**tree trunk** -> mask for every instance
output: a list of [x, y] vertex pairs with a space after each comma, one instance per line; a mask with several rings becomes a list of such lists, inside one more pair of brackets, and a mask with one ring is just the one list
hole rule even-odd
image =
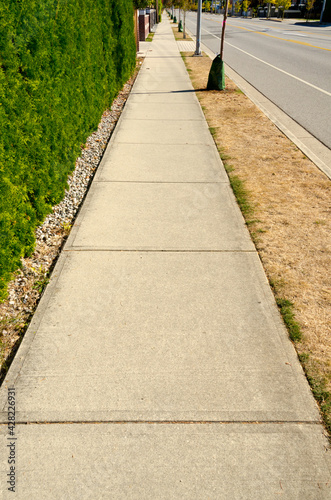
[[183, 19], [183, 38], [186, 39], [186, 10], [184, 10]]

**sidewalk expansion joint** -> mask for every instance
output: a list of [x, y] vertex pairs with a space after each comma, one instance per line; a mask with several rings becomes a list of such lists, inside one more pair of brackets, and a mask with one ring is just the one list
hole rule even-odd
[[[70, 420], [66, 421], [61, 420], [57, 421], [37, 421], [16, 421], [14, 425], [93, 425], [112, 424], [116, 425], [123, 424], [138, 424], [165, 425], [217, 425], [279, 425], [321, 425], [321, 422], [317, 420], [309, 421], [302, 420], [294, 421], [293, 420], [287, 421], [272, 420], [260, 421], [235, 421], [199, 420], [122, 420], [81, 421]], [[0, 427], [8, 425], [8, 422], [1, 422]]]
[[214, 184], [218, 185], [219, 184], [229, 184], [227, 180], [222, 181], [118, 181], [114, 180], [110, 181], [95, 180], [93, 184], [187, 184]]
[[[162, 118], [162, 122], [172, 122], [176, 121], [185, 122], [205, 122], [205, 117], [200, 117], [202, 118], [191, 118], [193, 119], [185, 118], [186, 119], [180, 118]], [[136, 121], [156, 121], [156, 119], [154, 118], [136, 118], [132, 119], [128, 118], [128, 119], [124, 117], [122, 121], [131, 121], [129, 122]], [[185, 105], [185, 103], [180, 103], [181, 105]]]
[[204, 249], [184, 250], [178, 249], [180, 250], [148, 249], [123, 249], [105, 248], [83, 247], [72, 247], [67, 249], [63, 249], [62, 252], [80, 252], [84, 251], [89, 252], [126, 252], [131, 253], [136, 252], [143, 253], [141, 252], [150, 253], [252, 253], [256, 253], [256, 249], [244, 250], [234, 250], [228, 249], [222, 250]]
[[[145, 145], [143, 146], [151, 145], [155, 147], [158, 145], [163, 146], [182, 146], [182, 147], [187, 145], [192, 146], [205, 146], [203, 147], [211, 146], [215, 147], [215, 142], [211, 143], [210, 141], [206, 142], [182, 142], [177, 143], [175, 142], [171, 142], [167, 143], [163, 142], [157, 143], [159, 142], [143, 142], [121, 141], [117, 141], [117, 145], [118, 144]], [[211, 140], [212, 140], [212, 136], [210, 135]]]

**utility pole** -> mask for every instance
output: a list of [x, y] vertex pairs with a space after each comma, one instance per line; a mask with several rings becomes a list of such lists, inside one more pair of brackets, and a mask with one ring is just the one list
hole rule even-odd
[[326, 0], [324, 0], [323, 3], [322, 9], [320, 17], [320, 23], [324, 22], [323, 21], [324, 12], [325, 10]]
[[202, 0], [198, 0], [197, 20], [196, 40], [196, 45], [195, 56], [201, 56], [201, 26], [202, 6]]

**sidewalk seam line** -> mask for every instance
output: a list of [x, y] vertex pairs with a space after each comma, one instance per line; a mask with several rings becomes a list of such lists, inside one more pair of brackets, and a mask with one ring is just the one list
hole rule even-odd
[[78, 252], [82, 251], [95, 252], [132, 252], [159, 253], [252, 253], [256, 254], [255, 250], [195, 250], [171, 250], [149, 249], [122, 249], [106, 248], [80, 247], [75, 248], [69, 248], [62, 251], [65, 252]]
[[220, 184], [224, 184], [228, 185], [228, 180], [214, 182], [216, 181], [161, 181], [114, 181], [116, 180], [110, 181], [108, 180], [104, 181], [100, 179], [95, 181], [94, 184], [148, 184], [213, 184], [217, 185]]
[[[278, 420], [272, 421], [239, 421], [233, 420], [229, 421], [207, 420], [196, 420], [198, 421], [190, 420], [119, 420], [81, 421], [75, 421], [71, 420], [65, 421], [61, 420], [59, 421], [16, 421], [14, 425], [64, 425], [69, 424], [74, 425], [81, 424], [85, 425], [89, 424], [93, 425], [98, 424], [148, 424], [172, 425], [174, 424], [189, 425], [201, 425], [205, 424], [228, 425], [240, 424], [241, 425], [286, 425], [290, 424], [297, 425], [319, 425], [322, 423], [316, 420], [308, 421], [295, 420], [283, 421]], [[8, 422], [1, 422], [0, 426], [4, 426], [8, 425]]]

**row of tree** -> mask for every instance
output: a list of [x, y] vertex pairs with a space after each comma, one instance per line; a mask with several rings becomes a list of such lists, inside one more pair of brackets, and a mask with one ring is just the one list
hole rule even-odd
[[[265, 5], [264, 1], [258, 0], [229, 0], [230, 10], [233, 2], [234, 8], [234, 12], [238, 15], [247, 15], [248, 10], [252, 9], [253, 14], [257, 12], [257, 7]], [[172, 7], [181, 9], [185, 11], [190, 10], [197, 11], [197, 0], [163, 0], [163, 4], [165, 8], [170, 8]], [[274, 5], [282, 15], [282, 20], [284, 17], [285, 11], [291, 7], [293, 0], [273, 0], [266, 4], [267, 10], [267, 17], [270, 17], [271, 11], [271, 6]], [[216, 0], [212, 1], [204, 1], [202, 4], [202, 11], [213, 12], [216, 10]], [[311, 17], [316, 0], [306, 0], [306, 16], [307, 20]], [[220, 0], [218, 8], [223, 9], [225, 5], [225, 0]]]
[[162, 5], [162, 0], [133, 0], [133, 5], [136, 10], [150, 8], [154, 8], [157, 10], [158, 14], [158, 18], [161, 19]]

